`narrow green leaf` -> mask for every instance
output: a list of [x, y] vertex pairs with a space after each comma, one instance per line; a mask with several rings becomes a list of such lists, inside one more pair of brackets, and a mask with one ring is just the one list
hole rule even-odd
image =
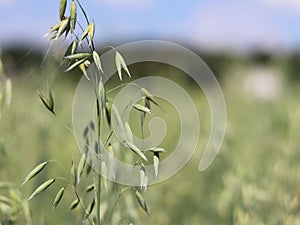
[[116, 50], [115, 59], [115, 63], [117, 68], [118, 76], [119, 74], [119, 79], [122, 80], [122, 71], [121, 73], [122, 67], [130, 78], [131, 76], [131, 75], [128, 69], [125, 61], [121, 54], [117, 51]]
[[43, 170], [48, 163], [47, 161], [45, 162], [43, 162], [38, 165], [31, 171], [29, 173], [25, 178], [22, 184], [23, 185], [29, 181], [29, 180], [33, 178]]
[[151, 109], [148, 108], [142, 105], [138, 104], [133, 104], [133, 107], [137, 110], [142, 112], [151, 114]]
[[136, 189], [135, 192], [134, 192], [139, 204], [146, 213], [149, 214], [146, 202], [143, 197], [141, 193]]
[[55, 179], [50, 179], [40, 185], [30, 196], [28, 199], [28, 200], [32, 200], [31, 199], [47, 189], [49, 186], [55, 182]]
[[55, 209], [61, 200], [63, 196], [65, 189], [63, 186], [58, 192], [56, 196], [55, 197], [54, 201], [52, 205], [53, 209]]
[[93, 54], [93, 58], [97, 68], [99, 68], [97, 69], [103, 73], [102, 65], [101, 64], [100, 57], [96, 51], [93, 51], [92, 56]]
[[72, 210], [76, 208], [79, 204], [80, 202], [78, 198], [77, 198], [71, 203], [69, 208]]
[[64, 19], [64, 16], [67, 4], [67, 0], [60, 0], [59, 13], [59, 19], [62, 20]]
[[76, 24], [77, 18], [77, 9], [76, 4], [74, 0], [72, 0], [70, 11], [70, 25], [71, 33], [74, 34]]
[[85, 168], [86, 158], [86, 154], [83, 154], [80, 159], [78, 166], [77, 173], [77, 181], [79, 184], [81, 176], [83, 172], [84, 166]]
[[158, 175], [159, 164], [160, 158], [159, 157], [159, 153], [157, 152], [155, 152], [153, 156], [153, 163], [156, 179]]
[[147, 158], [139, 148], [133, 144], [127, 141], [125, 141], [125, 144], [135, 153], [140, 157], [146, 161], [148, 161], [148, 160]]
[[90, 53], [78, 53], [70, 55], [64, 57], [65, 59], [74, 60], [79, 59], [77, 60], [82, 59], [84, 58], [85, 59], [89, 57], [90, 55]]

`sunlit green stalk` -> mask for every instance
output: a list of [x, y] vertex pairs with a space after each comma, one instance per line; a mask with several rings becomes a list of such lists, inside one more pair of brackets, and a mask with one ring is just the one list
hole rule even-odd
[[[101, 205], [100, 207], [101, 201], [101, 161], [99, 164], [99, 170], [97, 176], [97, 184], [95, 184], [96, 190], [96, 223], [97, 225], [101, 225], [100, 217], [101, 209]], [[101, 156], [101, 148], [98, 146], [100, 146], [100, 135], [101, 117], [101, 113], [99, 96], [97, 92], [96, 91], [97, 103], [97, 128], [98, 134], [97, 132], [98, 149], [99, 147], [98, 152], [98, 160], [102, 161]], [[96, 86], [95, 85], [95, 90], [97, 90]]]

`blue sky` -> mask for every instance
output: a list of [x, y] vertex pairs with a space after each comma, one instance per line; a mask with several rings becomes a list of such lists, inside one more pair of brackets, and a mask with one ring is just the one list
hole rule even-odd
[[[254, 47], [279, 50], [300, 48], [300, 0], [192, 0], [81, 0], [91, 19], [95, 19], [97, 41], [108, 42], [147, 39], [159, 39], [185, 43], [195, 45], [212, 50], [226, 49], [233, 50], [239, 50], [250, 49]], [[58, 22], [58, 10], [59, 0], [0, 0], [0, 47], [6, 43], [23, 42], [29, 42], [33, 44], [42, 44], [48, 41], [42, 38], [48, 28]]]

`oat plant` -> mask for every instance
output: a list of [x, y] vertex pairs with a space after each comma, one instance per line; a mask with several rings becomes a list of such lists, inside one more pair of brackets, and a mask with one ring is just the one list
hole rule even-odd
[[[0, 180], [0, 225], [4, 225], [21, 223], [27, 225], [32, 225], [32, 221], [29, 206], [27, 200], [23, 198], [23, 197], [18, 187], [13, 183], [2, 179], [3, 177]], [[12, 83], [10, 78], [5, 75], [4, 68], [0, 57], [0, 121], [1, 119], [1, 114], [5, 107], [7, 107], [10, 105], [12, 97]], [[5, 143], [0, 136], [0, 163], [1, 167], [5, 165], [8, 155], [5, 148]]]
[[[35, 198], [49, 188], [57, 188], [57, 194], [53, 197], [52, 208], [55, 209], [64, 198], [65, 191], [71, 191], [74, 196], [74, 201], [70, 202], [70, 210], [81, 207], [82, 214], [80, 223], [100, 225], [109, 224], [138, 224], [137, 207], [131, 207], [133, 199], [148, 215], [149, 210], [143, 195], [147, 188], [150, 175], [146, 173], [145, 166], [153, 162], [155, 177], [158, 173], [160, 156], [165, 150], [158, 147], [148, 149], [141, 149], [134, 143], [131, 128], [128, 121], [123, 123], [122, 118], [123, 112], [119, 112], [113, 102], [111, 93], [124, 85], [114, 87], [107, 91], [103, 80], [105, 73], [101, 64], [101, 52], [96, 49], [94, 41], [94, 36], [96, 28], [94, 21], [90, 20], [79, 0], [60, 0], [58, 23], [51, 27], [46, 36], [53, 42], [61, 39], [69, 44], [62, 61], [67, 63], [66, 72], [79, 68], [85, 77], [92, 85], [95, 96], [95, 120], [86, 125], [82, 135], [85, 141], [85, 145], [80, 157], [71, 157], [70, 177], [64, 177], [60, 175], [56, 177], [50, 177], [38, 186], [30, 195], [28, 200]], [[125, 159], [134, 167], [138, 167], [140, 171], [139, 177], [140, 185], [136, 187], [122, 185], [108, 180], [106, 175], [110, 173], [113, 177], [117, 176], [114, 160], [103, 160], [103, 151], [108, 151], [111, 158]], [[153, 106], [159, 107], [159, 103], [150, 92], [140, 86], [138, 94], [143, 97], [137, 102], [127, 102], [128, 106], [139, 113], [136, 119], [141, 125], [141, 132], [143, 137], [143, 127], [146, 115], [151, 116]], [[121, 53], [111, 46], [107, 46], [115, 52], [114, 62], [116, 67], [117, 75], [121, 81], [125, 73], [128, 78], [132, 76]], [[27, 183], [41, 173], [46, 168], [57, 162], [56, 160], [49, 160], [39, 164], [32, 169], [24, 179], [23, 184]], [[44, 105], [53, 115], [57, 116], [55, 109], [55, 102], [49, 86], [47, 94], [38, 92], [41, 101]], [[82, 13], [84, 21], [77, 21], [77, 13]], [[116, 129], [123, 134], [120, 141], [116, 136]], [[117, 122], [112, 123], [113, 119]]]

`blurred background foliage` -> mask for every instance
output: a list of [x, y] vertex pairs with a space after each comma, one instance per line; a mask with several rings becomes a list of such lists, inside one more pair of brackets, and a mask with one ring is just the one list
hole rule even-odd
[[[300, 91], [300, 52], [293, 52], [282, 55], [265, 52], [254, 52], [242, 55], [225, 52], [221, 53], [206, 52], [196, 48], [191, 48], [203, 59], [216, 75], [224, 92], [227, 108], [227, 131], [220, 153], [212, 165], [203, 173], [198, 172], [198, 164], [209, 137], [210, 125], [210, 114], [207, 102], [203, 94], [193, 81], [180, 71], [158, 63], [146, 63], [129, 66], [134, 79], [145, 74], [154, 74], [160, 76], [165, 76], [181, 85], [192, 97], [198, 110], [201, 128], [198, 146], [192, 158], [180, 172], [167, 181], [150, 187], [145, 195], [150, 209], [149, 217], [139, 210], [142, 224], [177, 224], [208, 225], [223, 224], [252, 225], [265, 224], [282, 224], [289, 225], [300, 224], [300, 153], [299, 149], [300, 115], [299, 95]], [[78, 160], [80, 156], [73, 135], [54, 117], [43, 107], [37, 95], [36, 90], [46, 91], [48, 82], [54, 94], [56, 112], [59, 118], [71, 127], [72, 117], [72, 102], [77, 83], [81, 76], [80, 72], [63, 73], [64, 67], [57, 58], [51, 56], [42, 64], [44, 54], [38, 51], [29, 51], [24, 47], [2, 49], [2, 57], [5, 74], [13, 80], [13, 98], [9, 107], [4, 108], [0, 122], [0, 181], [8, 181], [13, 183], [22, 199], [26, 199], [34, 188], [50, 175], [64, 174], [69, 168], [72, 158]], [[56, 210], [49, 210], [58, 187], [54, 185], [48, 191], [30, 202], [33, 224], [74, 224], [77, 219], [76, 212], [70, 212], [69, 205], [73, 201], [73, 196], [66, 195]], [[56, 159], [64, 166], [50, 166], [44, 171], [40, 179], [33, 181], [27, 186], [20, 185], [25, 175], [38, 163], [50, 159]], [[178, 129], [168, 129], [169, 140], [164, 142], [164, 147], [171, 150], [180, 132], [180, 125]], [[165, 105], [172, 113], [165, 118], [170, 127], [179, 120], [175, 110]], [[116, 76], [109, 82], [108, 86], [118, 84]], [[15, 224], [24, 224], [24, 221], [20, 215]], [[8, 195], [6, 190], [0, 189], [0, 195]], [[0, 214], [2, 224], [14, 224], [4, 222], [4, 215]], [[139, 124], [131, 124], [136, 131]], [[128, 78], [124, 82], [131, 82]]]

